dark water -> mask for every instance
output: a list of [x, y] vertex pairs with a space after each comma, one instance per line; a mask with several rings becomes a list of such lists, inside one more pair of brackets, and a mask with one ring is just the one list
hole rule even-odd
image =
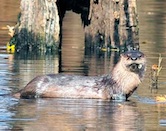
[[[166, 60], [166, 11], [165, 12], [166, 2], [157, 0], [138, 0], [138, 7], [140, 31], [140, 42], [141, 50], [146, 54], [148, 61], [148, 67], [145, 79], [136, 92], [130, 99], [130, 101], [125, 102], [115, 101], [111, 102], [98, 100], [80, 99], [49, 99], [27, 100], [19, 100], [9, 96], [4, 95], [17, 90], [23, 87], [34, 77], [42, 74], [63, 72], [65, 73], [85, 75], [99, 75], [108, 72], [113, 65], [115, 60], [114, 57], [116, 53], [96, 53], [85, 51], [84, 42], [84, 38], [81, 25], [80, 16], [69, 12], [66, 14], [64, 22], [62, 44], [63, 44], [61, 57], [56, 54], [47, 54], [44, 56], [40, 56], [32, 54], [27, 55], [23, 54], [15, 56], [13, 54], [9, 54], [4, 50], [6, 42], [11, 38], [7, 34], [7, 29], [5, 28], [8, 23], [11, 26], [15, 24], [17, 20], [17, 14], [19, 11], [19, 1], [7, 0], [1, 0], [0, 3], [0, 80], [0, 130], [26, 130], [28, 131], [33, 130], [48, 131], [50, 130], [61, 131], [65, 130], [70, 131], [108, 131], [112, 130], [119, 131], [125, 131], [134, 130], [138, 131], [143, 130], [166, 130], [166, 103], [162, 102], [156, 102], [154, 97], [166, 94]], [[159, 85], [158, 89], [149, 89], [149, 75], [151, 66], [158, 63], [158, 56], [160, 52], [163, 58], [162, 65], [163, 67], [159, 79]], [[72, 21], [67, 22], [68, 18]]]

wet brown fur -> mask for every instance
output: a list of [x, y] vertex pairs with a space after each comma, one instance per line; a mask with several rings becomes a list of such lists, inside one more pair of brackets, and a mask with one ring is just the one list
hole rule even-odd
[[15, 97], [26, 98], [30, 99], [31, 98], [39, 98], [37, 97], [44, 98], [48, 97], [51, 98], [56, 97], [77, 98], [86, 98], [107, 99], [127, 99], [136, 89], [141, 82], [142, 81], [146, 66], [146, 59], [142, 52], [136, 51], [132, 52], [130, 52], [122, 54], [119, 61], [115, 66], [112, 71], [112, 75], [108, 74], [107, 75], [90, 77], [91, 76], [78, 76], [74, 75], [56, 74], [51, 74], [39, 76], [35, 78], [27, 84], [24, 88], [14, 95]]

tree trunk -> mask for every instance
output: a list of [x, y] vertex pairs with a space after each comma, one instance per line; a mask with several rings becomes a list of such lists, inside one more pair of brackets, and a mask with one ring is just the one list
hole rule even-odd
[[20, 21], [17, 26], [16, 29], [14, 37], [16, 41], [16, 47], [17, 51], [28, 49], [26, 50], [32, 50], [37, 49], [45, 51], [47, 48], [52, 49], [58, 47], [59, 39], [59, 29], [60, 31], [59, 23], [59, 19], [57, 7], [56, 2], [56, 0], [21, 0], [21, 14]]
[[59, 46], [59, 35], [61, 32], [60, 28], [61, 28], [64, 15], [67, 10], [71, 10], [74, 12], [81, 14], [81, 17], [84, 24], [86, 47], [90, 47], [111, 48], [126, 48], [130, 47], [139, 48], [138, 35], [138, 22], [137, 15], [136, 0], [67, 0], [21, 0], [21, 16], [20, 20], [17, 25], [14, 37], [13, 37], [16, 42], [16, 47], [17, 51], [25, 49], [37, 49], [41, 50], [54, 49]]
[[123, 48], [127, 47], [131, 47], [138, 48], [139, 43], [138, 42], [138, 22], [137, 17], [136, 0], [90, 0], [90, 8], [89, 15], [88, 19], [90, 20], [90, 24], [89, 25], [85, 27], [85, 31], [87, 46], [93, 46], [95, 45], [101, 47], [109, 47], [118, 48], [123, 47]]

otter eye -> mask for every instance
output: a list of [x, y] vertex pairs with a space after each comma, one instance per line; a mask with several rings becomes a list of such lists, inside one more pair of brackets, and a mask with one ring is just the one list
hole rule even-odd
[[131, 53], [127, 54], [127, 59], [128, 61], [131, 57]]
[[126, 55], [128, 56], [126, 57], [131, 57], [131, 53]]
[[142, 56], [142, 54], [138, 54], [138, 58], [141, 58]]
[[141, 57], [144, 57], [144, 54], [140, 53], [138, 55], [139, 60]]

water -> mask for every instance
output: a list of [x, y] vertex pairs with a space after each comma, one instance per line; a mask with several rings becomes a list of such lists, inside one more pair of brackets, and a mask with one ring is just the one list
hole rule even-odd
[[[166, 60], [166, 53], [165, 49], [166, 45], [166, 23], [165, 10], [166, 4], [164, 1], [148, 0], [139, 0], [138, 3], [139, 21], [140, 29], [140, 42], [141, 50], [146, 54], [148, 62], [148, 67], [145, 79], [136, 92], [127, 102], [115, 101], [108, 102], [108, 101], [85, 99], [49, 99], [27, 100], [19, 100], [4, 94], [8, 94], [22, 88], [33, 78], [38, 75], [49, 73], [56, 73], [61, 72], [70, 74], [89, 75], [100, 75], [108, 72], [112, 67], [115, 62], [114, 56], [117, 55], [113, 53], [111, 54], [102, 52], [96, 54], [96, 53], [84, 51], [84, 45], [83, 41], [84, 37], [80, 23], [79, 15], [68, 12], [66, 13], [63, 30], [63, 37], [62, 41], [63, 45], [62, 50], [62, 55], [54, 54], [49, 54], [42, 56], [31, 54], [27, 55], [23, 54], [15, 56], [13, 54], [9, 54], [4, 50], [6, 42], [11, 38], [7, 34], [7, 29], [5, 28], [8, 23], [11, 26], [15, 24], [17, 20], [17, 14], [19, 11], [19, 1], [7, 0], [9, 1], [1, 0], [0, 5], [1, 14], [0, 15], [0, 130], [39, 130], [43, 131], [50, 130], [63, 131], [61, 130], [82, 131], [86, 130], [89, 131], [102, 131], [100, 130], [108, 131], [113, 130], [117, 131], [122, 130], [134, 130], [138, 131], [143, 130], [166, 130], [166, 102], [156, 102], [155, 98], [157, 96], [166, 94]], [[162, 65], [163, 67], [159, 79], [159, 85], [158, 89], [149, 89], [149, 75], [151, 66], [158, 63], [158, 56], [160, 52], [163, 58]], [[72, 17], [75, 21], [66, 22]], [[76, 27], [77, 33], [72, 29]], [[71, 27], [67, 26], [68, 23]]]

